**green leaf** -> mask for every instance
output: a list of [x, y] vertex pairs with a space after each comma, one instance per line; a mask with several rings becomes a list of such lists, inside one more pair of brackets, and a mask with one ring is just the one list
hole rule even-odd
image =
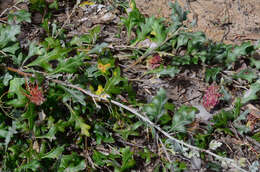
[[35, 41], [34, 41], [30, 43], [29, 48], [29, 52], [27, 58], [31, 57], [35, 55], [43, 55], [43, 54], [46, 50], [41, 46], [43, 45], [37, 45]]
[[64, 145], [62, 146], [60, 146], [55, 149], [52, 150], [44, 155], [42, 158], [58, 159], [59, 159], [59, 157], [62, 153], [64, 150]]
[[256, 69], [260, 69], [260, 60], [257, 60], [253, 58], [250, 58], [251, 62], [251, 66], [252, 65], [256, 67]]
[[207, 68], [205, 74], [205, 78], [206, 82], [210, 82], [211, 78], [213, 82], [216, 81], [216, 78], [218, 74], [221, 70], [221, 68]]
[[256, 72], [251, 69], [245, 69], [238, 72], [238, 73], [233, 75], [233, 76], [235, 79], [240, 78], [246, 80], [251, 83], [253, 80], [257, 78], [257, 76]]
[[13, 23], [13, 21], [17, 24], [21, 23], [21, 22], [25, 21], [29, 23], [31, 23], [31, 15], [28, 11], [24, 10], [20, 10], [13, 13], [10, 13], [8, 16], [8, 23]]
[[130, 147], [125, 147], [127, 148], [123, 148], [119, 151], [122, 152], [122, 162], [121, 171], [124, 171], [133, 167], [134, 165], [135, 167], [135, 161], [133, 157], [133, 154], [135, 153], [131, 152]]
[[260, 142], [260, 132], [255, 133], [252, 137], [254, 139], [258, 142]]
[[126, 125], [123, 129], [123, 127], [118, 125], [118, 123], [115, 124], [113, 128], [113, 130], [120, 134], [124, 140], [127, 140], [129, 136], [138, 136], [140, 135], [138, 131], [136, 131], [139, 127], [143, 125], [143, 122], [139, 121], [133, 124], [126, 124]]
[[153, 98], [151, 103], [147, 105], [144, 106], [143, 111], [146, 112], [146, 113], [151, 120], [155, 120], [157, 122], [163, 115], [167, 113], [164, 107], [167, 102], [168, 99], [167, 98], [165, 90], [163, 88], [159, 88], [161, 89], [157, 92], [157, 95]]
[[42, 55], [37, 57], [37, 59], [32, 62], [26, 66], [29, 66], [27, 67], [34, 66], [39, 66], [43, 68], [49, 72], [53, 72], [53, 70], [50, 64], [50, 61], [54, 60], [58, 60], [60, 61], [64, 59], [70, 51], [70, 49], [63, 48], [57, 47], [52, 50], [53, 51], [47, 52], [46, 52]]
[[74, 168], [76, 166], [77, 166], [82, 163], [82, 162], [81, 158], [82, 159], [77, 153], [73, 152], [71, 154], [67, 155], [62, 155], [58, 169], [58, 172], [62, 172], [66, 171], [65, 169], [67, 168], [68, 170]]
[[185, 125], [192, 123], [195, 118], [195, 114], [198, 110], [196, 108], [192, 107], [190, 107], [183, 105], [178, 110], [174, 115], [172, 121], [172, 123], [170, 131], [186, 132], [186, 129]]
[[89, 29], [89, 34], [86, 34], [79, 37], [79, 36], [72, 37], [74, 38], [71, 40], [70, 45], [84, 46], [83, 45], [84, 43], [89, 44], [95, 44], [95, 43], [98, 38], [99, 32], [100, 34], [101, 29], [100, 25], [98, 25], [96, 26], [90, 30]]
[[77, 129], [81, 129], [81, 134], [89, 137], [90, 135], [89, 130], [91, 127], [85, 123], [82, 117], [78, 116], [78, 111], [77, 111], [73, 109], [67, 104], [66, 105], [70, 111], [71, 115], [71, 117], [69, 121], [75, 121], [75, 128]]
[[244, 104], [251, 100], [254, 100], [258, 98], [257, 93], [259, 90], [260, 92], [260, 80], [257, 80], [255, 83], [251, 84], [250, 89], [245, 92], [243, 97], [241, 103]]
[[90, 30], [89, 31], [90, 36], [91, 36], [92, 42], [94, 45], [95, 43], [98, 38], [98, 36], [101, 31], [101, 27], [102, 26], [98, 25], [96, 26]]
[[112, 133], [105, 129], [107, 128], [104, 127], [102, 126], [106, 124], [100, 123], [99, 124], [95, 124], [94, 131], [92, 132], [94, 132], [96, 136], [96, 140], [97, 144], [101, 144], [101, 142], [108, 143], [113, 143], [115, 142], [112, 136]]
[[10, 72], [7, 72], [4, 77], [3, 83], [6, 87], [7, 86], [9, 85], [9, 81], [14, 77], [8, 73]]
[[18, 168], [26, 170], [29, 169], [33, 171], [35, 171], [39, 170], [40, 164], [40, 162], [36, 160], [31, 160], [30, 162], [23, 165]]
[[90, 50], [87, 54], [101, 54], [103, 51], [108, 45], [109, 44], [102, 42], [104, 43], [98, 44], [96, 44], [94, 48]]
[[57, 67], [52, 73], [53, 74], [62, 73], [60, 72], [72, 73], [76, 72], [78, 68], [82, 65], [83, 65], [83, 61], [85, 57], [85, 54], [83, 53], [80, 54], [75, 56], [67, 59], [65, 59], [61, 61], [60, 62]]
[[6, 137], [8, 133], [8, 131], [6, 130], [0, 129], [0, 137], [5, 138], [6, 138]]
[[65, 102], [69, 99], [72, 98], [74, 102], [78, 102], [84, 106], [86, 106], [85, 97], [83, 93], [77, 90], [73, 89], [69, 89], [63, 86], [59, 86], [66, 92], [64, 96], [63, 94], [63, 102]]
[[[121, 92], [121, 91], [126, 89], [127, 85], [127, 80], [125, 78], [121, 77], [120, 69], [118, 66], [113, 72], [113, 76], [107, 80], [106, 84], [104, 89], [105, 93], [110, 94], [117, 94]], [[123, 84], [123, 88], [116, 85], [120, 85], [118, 84], [122, 82]]]
[[134, 4], [136, 3], [132, 0], [131, 10], [128, 14], [128, 17], [123, 18], [121, 19], [123, 24], [126, 26], [127, 31], [128, 39], [130, 39], [131, 32], [133, 28], [144, 21], [144, 17], [136, 7]]
[[139, 27], [141, 28], [137, 30], [137, 38], [134, 44], [133, 42], [133, 46], [134, 45], [138, 42], [144, 40], [152, 30], [152, 26], [154, 21], [156, 20], [154, 16], [147, 18], [145, 18], [145, 22], [144, 23], [140, 23]]
[[107, 163], [103, 160], [107, 158], [107, 156], [103, 154], [102, 153], [95, 150], [94, 151], [94, 152], [92, 156], [93, 161], [94, 159], [95, 164], [97, 164], [99, 166], [103, 166]]
[[17, 133], [16, 129], [17, 125], [16, 127], [17, 122], [16, 121], [12, 121], [12, 127], [8, 127], [8, 131], [9, 132], [5, 133], [2, 134], [6, 134], [5, 139], [5, 144], [4, 142], [5, 148], [6, 151], [9, 143], [10, 143], [11, 139], [14, 135], [15, 134]]
[[236, 45], [233, 50], [229, 51], [228, 54], [226, 61], [225, 61], [227, 65], [230, 65], [231, 63], [236, 61], [236, 57], [237, 58], [241, 56], [246, 55], [252, 51], [253, 47], [250, 42], [246, 42], [242, 43], [239, 47], [239, 45]]
[[183, 10], [177, 1], [174, 2], [176, 3], [171, 3], [170, 1], [170, 6], [172, 10], [171, 18], [173, 23], [175, 23], [175, 25], [181, 25], [182, 22], [186, 20], [187, 14], [187, 13], [188, 12], [184, 11]]
[[223, 100], [227, 102], [230, 102], [232, 98], [232, 95], [223, 87], [225, 86], [221, 86], [221, 90], [220, 88], [219, 93], [223, 94], [221, 95], [223, 96], [219, 99], [222, 100]]
[[86, 164], [85, 160], [81, 160], [79, 164], [75, 166], [70, 165], [70, 166], [65, 169], [64, 171], [73, 172], [84, 171], [82, 170], [86, 169]]
[[13, 54], [14, 55], [16, 51], [20, 48], [19, 45], [19, 43], [16, 43], [10, 46], [8, 46], [2, 49], [3, 52]]
[[54, 9], [58, 10], [58, 6], [59, 8], [57, 0], [54, 0], [50, 5], [49, 3], [49, 8], [52, 9]]
[[166, 76], [168, 75], [173, 78], [177, 74], [181, 71], [180, 70], [174, 66], [168, 66], [165, 68], [164, 66], [160, 66], [160, 67], [153, 70], [147, 72], [146, 74], [154, 73], [158, 75], [158, 77], [162, 76]]
[[22, 86], [25, 82], [23, 78], [15, 78], [10, 81], [10, 85], [8, 93], [8, 97], [11, 98], [15, 96], [16, 95], [17, 97], [12, 100], [8, 101], [7, 104], [17, 108], [19, 107], [23, 107], [27, 102], [27, 99], [25, 95], [24, 96], [25, 91], [22, 87]]
[[221, 112], [213, 116], [214, 127], [219, 128], [225, 128], [227, 126], [227, 122], [234, 119], [235, 115], [230, 111], [226, 111], [222, 110]]
[[20, 33], [20, 26], [18, 25], [9, 25], [5, 26], [2, 24], [0, 24], [0, 49], [4, 48], [5, 46], [11, 42], [15, 42], [16, 40], [16, 35]]
[[187, 34], [186, 33], [182, 33], [178, 36], [177, 41], [177, 45], [176, 49], [180, 48], [182, 46], [186, 46], [188, 42], [189, 38]]
[[80, 36], [77, 36], [73, 37], [71, 41], [70, 40], [70, 45], [84, 46], [82, 45], [85, 43], [90, 44], [92, 41], [91, 36], [88, 34], [84, 35], [83, 35], [79, 37]]
[[56, 139], [55, 135], [57, 132], [57, 126], [53, 124], [53, 127], [52, 125], [47, 134], [40, 136], [36, 136], [36, 138], [43, 138], [47, 139], [51, 141]]

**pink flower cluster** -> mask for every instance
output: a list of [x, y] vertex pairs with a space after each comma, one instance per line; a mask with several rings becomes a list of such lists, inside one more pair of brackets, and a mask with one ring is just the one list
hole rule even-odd
[[219, 87], [217, 86], [211, 85], [213, 86], [209, 86], [207, 89], [203, 98], [203, 105], [207, 110], [211, 110], [213, 108], [219, 103], [219, 99], [222, 95], [219, 92]]
[[148, 60], [148, 65], [153, 69], [154, 69], [160, 66], [161, 62], [162, 62], [161, 58], [159, 54], [155, 54], [152, 58]]

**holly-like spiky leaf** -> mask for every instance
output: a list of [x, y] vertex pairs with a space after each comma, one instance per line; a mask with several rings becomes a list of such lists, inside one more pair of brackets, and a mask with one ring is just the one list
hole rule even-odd
[[[23, 94], [26, 92], [22, 87], [22, 86], [25, 82], [26, 81], [22, 78], [15, 78], [10, 81], [10, 85], [8, 93], [8, 97], [11, 98], [15, 98], [7, 102], [7, 104], [17, 108], [19, 107], [23, 107], [27, 102], [27, 99], [25, 95]], [[17, 96], [16, 97], [16, 98], [13, 97]]]
[[251, 83], [253, 80], [257, 78], [257, 76], [256, 72], [250, 69], [245, 69], [240, 71], [232, 77], [236, 78], [240, 78], [246, 80]]
[[[48, 72], [53, 72], [54, 70], [51, 66], [50, 61], [55, 60], [61, 61], [61, 59], [65, 60], [64, 59], [67, 55], [67, 53], [71, 50], [69, 49], [58, 47], [57, 47], [52, 50], [53, 51], [47, 52], [46, 52], [42, 55], [38, 56], [36, 60], [32, 61], [31, 63], [26, 66], [30, 67], [33, 66], [37, 66], [41, 67], [47, 71]], [[61, 68], [60, 70], [62, 71]], [[64, 63], [66, 63], [65, 61]]]
[[143, 110], [147, 113], [148, 116], [151, 120], [155, 120], [157, 122], [166, 112], [165, 108], [164, 107], [167, 102], [168, 99], [167, 98], [165, 90], [162, 88], [158, 91], [156, 96], [155, 96], [150, 104], [144, 106]]
[[11, 42], [15, 42], [16, 40], [16, 35], [20, 33], [20, 26], [16, 25], [9, 25], [5, 26], [2, 24], [0, 24], [0, 48], [4, 48], [5, 46]]
[[171, 131], [185, 132], [186, 130], [186, 125], [192, 123], [195, 118], [195, 114], [197, 111], [197, 109], [193, 107], [184, 106], [183, 104], [174, 115], [172, 120], [172, 124], [170, 130]]
[[251, 100], [254, 100], [258, 98], [257, 93], [258, 92], [260, 91], [260, 80], [257, 80], [256, 82], [251, 85], [249, 90], [246, 91], [243, 97], [241, 102], [243, 103], [241, 104], [244, 104]]

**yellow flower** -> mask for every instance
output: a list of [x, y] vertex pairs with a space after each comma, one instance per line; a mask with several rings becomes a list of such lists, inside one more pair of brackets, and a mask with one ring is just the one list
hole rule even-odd
[[99, 63], [98, 64], [98, 68], [102, 73], [106, 73], [107, 70], [109, 70], [107, 69], [111, 67], [111, 63], [110, 65], [109, 63], [104, 65], [105, 64]]
[[103, 89], [102, 85], [98, 85], [98, 88], [96, 92], [94, 93], [97, 95], [101, 95], [104, 91], [104, 87]]
[[[102, 85], [98, 85], [98, 88], [96, 92], [95, 90], [95, 94], [101, 97], [106, 99], [111, 97], [109, 95], [105, 93], [104, 88], [103, 89]], [[100, 101], [99, 99], [98, 101]]]
[[93, 2], [85, 1], [79, 4], [81, 5], [78, 6], [82, 7], [89, 6], [96, 4]]

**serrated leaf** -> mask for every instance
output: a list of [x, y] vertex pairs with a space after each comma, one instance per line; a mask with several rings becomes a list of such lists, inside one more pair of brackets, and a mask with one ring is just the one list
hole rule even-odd
[[257, 68], [255, 69], [260, 69], [260, 60], [255, 60], [254, 58], [250, 58], [251, 62], [251, 64], [255, 66]]
[[232, 95], [223, 87], [225, 86], [221, 86], [221, 89], [219, 91], [220, 94], [221, 92], [222, 96], [220, 99], [221, 100], [223, 100], [227, 102], [231, 101]]
[[23, 107], [27, 102], [27, 99], [25, 95], [24, 96], [25, 91], [22, 87], [22, 86], [25, 82], [26, 81], [22, 78], [15, 78], [10, 81], [10, 84], [8, 92], [8, 97], [10, 98], [16, 96], [14, 95], [18, 96], [12, 100], [8, 101], [7, 104], [17, 108], [19, 107]]
[[168, 99], [167, 98], [165, 90], [163, 88], [159, 88], [161, 89], [157, 92], [157, 95], [153, 98], [151, 103], [147, 105], [144, 106], [143, 111], [147, 113], [148, 117], [152, 120], [155, 120], [157, 122], [166, 112], [164, 106], [167, 102]]
[[188, 42], [189, 38], [187, 34], [183, 33], [179, 35], [177, 39], [177, 45], [176, 49], [180, 48], [182, 46], [186, 46]]
[[12, 121], [12, 126], [10, 127], [8, 127], [8, 132], [4, 134], [6, 134], [5, 139], [5, 144], [4, 142], [5, 147], [5, 149], [6, 151], [9, 143], [10, 143], [11, 139], [13, 136], [13, 135], [17, 133], [16, 129], [17, 125], [16, 127], [17, 122], [16, 121]]
[[137, 9], [134, 1], [130, 1], [132, 2], [130, 3], [134, 5], [131, 5], [131, 9], [129, 10], [132, 10], [128, 13], [128, 17], [123, 18], [121, 19], [123, 24], [126, 26], [127, 31], [128, 39], [130, 39], [132, 29], [137, 25], [143, 22], [144, 21], [144, 17], [140, 12], [138, 8]]
[[83, 65], [84, 55], [84, 53], [82, 53], [80, 54], [75, 56], [67, 59], [65, 59], [61, 61], [60, 62], [57, 67], [52, 73], [53, 74], [62, 73], [60, 72], [72, 73], [76, 72], [78, 68], [82, 65]]
[[211, 150], [215, 150], [222, 145], [222, 143], [217, 141], [218, 140], [211, 140], [210, 145], [209, 143], [209, 147]]
[[180, 70], [174, 66], [167, 66], [166, 68], [162, 66], [158, 68], [150, 71], [145, 74], [153, 73], [157, 74], [160, 78], [160, 76], [165, 76], [169, 75], [171, 77], [176, 77], [174, 76], [180, 72]]
[[13, 13], [9, 13], [8, 18], [8, 23], [12, 23], [13, 21], [17, 24], [21, 23], [21, 22], [25, 21], [29, 23], [31, 23], [31, 15], [28, 11], [24, 10], [20, 10], [18, 11], [17, 11]]
[[4, 85], [7, 86], [9, 85], [9, 81], [14, 77], [8, 73], [10, 72], [7, 72], [4, 77], [3, 82]]
[[233, 75], [233, 76], [235, 79], [240, 78], [246, 80], [251, 83], [253, 80], [257, 78], [257, 74], [255, 73], [256, 72], [250, 69], [245, 69], [238, 72], [238, 73]]
[[205, 78], [206, 82], [209, 82], [212, 78], [212, 81], [216, 81], [216, 78], [218, 74], [221, 70], [221, 68], [207, 68], [205, 74]]
[[247, 55], [251, 51], [253, 50], [253, 44], [252, 46], [250, 42], [245, 42], [240, 45], [236, 45], [233, 49], [234, 50], [229, 51], [227, 57], [226, 61], [225, 61], [227, 65], [230, 65], [231, 63], [236, 61], [236, 57], [237, 58], [243, 55]]
[[58, 159], [59, 159], [59, 157], [62, 153], [64, 150], [64, 145], [62, 146], [60, 146], [55, 149], [52, 150], [44, 155], [42, 158]]
[[10, 46], [8, 46], [2, 49], [2, 51], [6, 53], [15, 54], [15, 53], [20, 47], [19, 48], [19, 43], [16, 43]]
[[25, 170], [29, 169], [33, 171], [37, 171], [40, 166], [40, 162], [36, 160], [32, 160], [28, 163], [26, 163], [19, 167], [20, 169], [24, 169]]
[[172, 123], [170, 131], [186, 132], [186, 127], [185, 125], [192, 123], [195, 118], [195, 114], [197, 111], [197, 109], [193, 107], [189, 107], [184, 105], [182, 105], [174, 115], [172, 121]]
[[0, 137], [5, 138], [6, 138], [6, 137], [8, 133], [8, 131], [6, 130], [0, 129]]
[[1, 49], [5, 47], [5, 46], [11, 42], [15, 42], [16, 40], [16, 35], [20, 33], [20, 26], [18, 25], [9, 25], [5, 26], [2, 24], [0, 24], [0, 47]]
[[75, 166], [71, 165], [64, 170], [64, 171], [73, 172], [83, 171], [86, 167], [86, 163], [85, 160], [81, 160], [78, 165]]
[[184, 21], [185, 21], [187, 16], [187, 12], [185, 11], [183, 11], [183, 10], [177, 1], [174, 2], [176, 3], [171, 3], [170, 1], [170, 6], [172, 10], [171, 18], [173, 23], [177, 23], [174, 25], [179, 25]]
[[89, 137], [90, 136], [89, 129], [91, 128], [88, 124], [87, 125], [84, 121], [82, 117], [78, 116], [78, 112], [70, 107], [70, 106], [66, 104], [66, 105], [69, 109], [71, 114], [71, 117], [69, 121], [74, 121], [75, 123], [75, 127], [76, 129], [80, 129], [81, 130], [81, 134]]
[[86, 34], [81, 36], [77, 36], [73, 37], [74, 38], [70, 41], [70, 45], [74, 45], [81, 46], [85, 43], [90, 44], [95, 44], [95, 43], [98, 38], [98, 34], [100, 33], [101, 29], [100, 25], [99, 25], [97, 26], [96, 26], [90, 30], [89, 29], [89, 34]]
[[135, 153], [131, 152], [130, 147], [125, 147], [127, 148], [123, 148], [119, 151], [122, 152], [122, 162], [121, 171], [125, 171], [125, 170], [129, 169], [135, 165], [135, 161], [133, 157], [133, 154]]
[[92, 42], [94, 45], [98, 37], [99, 32], [100, 34], [101, 29], [100, 25], [98, 25], [96, 26], [90, 30], [89, 29], [89, 33], [92, 39]]
[[127, 80], [125, 78], [121, 77], [121, 74], [120, 69], [118, 66], [113, 72], [113, 73], [112, 77], [108, 79], [104, 88], [104, 92], [108, 94], [117, 94], [121, 92], [123, 88], [124, 88], [126, 87], [121, 88], [117, 86], [119, 83], [123, 82], [123, 83], [127, 88]]
[[55, 60], [61, 61], [61, 59], [64, 59], [67, 55], [67, 53], [71, 50], [69, 49], [64, 48], [56, 47], [58, 48], [54, 48], [52, 51], [48, 52], [44, 52], [46, 53], [42, 55], [37, 57], [37, 59], [32, 62], [26, 66], [29, 66], [27, 67], [34, 66], [39, 66], [43, 68], [47, 71], [49, 72], [53, 72], [53, 70], [50, 64], [50, 61]]
[[57, 131], [57, 127], [58, 126], [55, 125], [51, 126], [51, 127], [48, 132], [47, 134], [40, 136], [35, 137], [37, 138], [43, 138], [47, 139], [51, 141], [56, 139], [55, 135]]
[[146, 18], [145, 17], [145, 21], [144, 23], [140, 23], [139, 27], [141, 28], [137, 30], [137, 39], [133, 45], [134, 45], [138, 42], [144, 40], [147, 36], [152, 30], [152, 25], [155, 19], [155, 18], [153, 15], [152, 17]]
[[98, 44], [96, 44], [94, 48], [90, 50], [87, 54], [101, 54], [103, 51], [108, 45], [109, 44], [102, 42], [104, 43]]
[[65, 88], [67, 87], [60, 86], [66, 93], [63, 97], [63, 101], [65, 102], [69, 99], [67, 98], [71, 98], [76, 102], [78, 102], [84, 106], [86, 106], [86, 103], [84, 99], [85, 97], [83, 93], [77, 90], [71, 89]]
[[258, 97], [256, 93], [259, 91], [260, 91], [260, 80], [257, 80], [255, 83], [251, 84], [250, 89], [245, 92], [241, 102], [243, 104], [247, 103], [248, 101], [257, 99]]
[[37, 45], [35, 41], [34, 41], [30, 43], [29, 48], [29, 52], [27, 58], [31, 57], [35, 55], [42, 55], [45, 51], [45, 50], [41, 45]]

